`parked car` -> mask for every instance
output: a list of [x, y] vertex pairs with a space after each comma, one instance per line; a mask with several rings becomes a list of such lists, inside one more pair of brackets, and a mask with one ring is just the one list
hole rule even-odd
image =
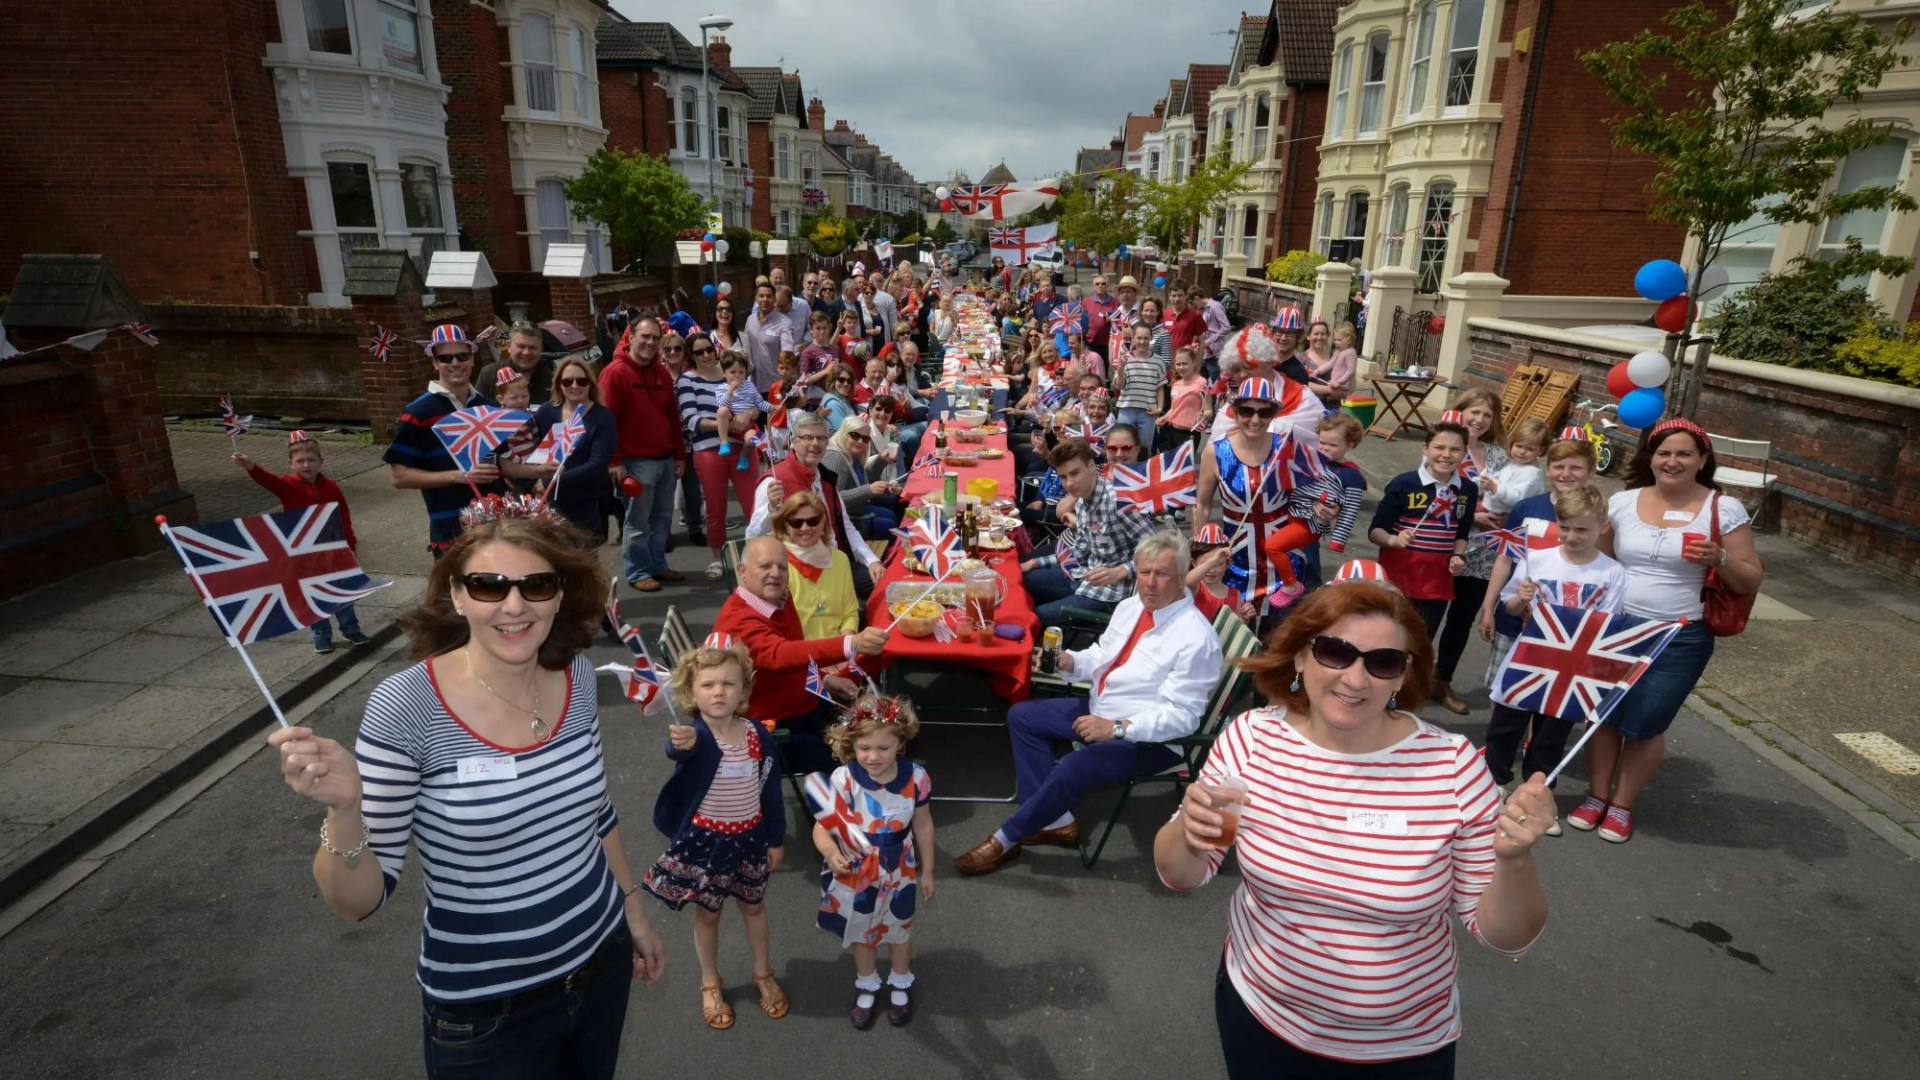
[[958, 264], [964, 265], [979, 256], [979, 248], [972, 240], [959, 240], [947, 244], [943, 250], [945, 254], [952, 256]]
[[1064, 269], [1066, 262], [1064, 251], [1057, 246], [1035, 253], [1029, 260], [1029, 265], [1043, 267], [1057, 274]]

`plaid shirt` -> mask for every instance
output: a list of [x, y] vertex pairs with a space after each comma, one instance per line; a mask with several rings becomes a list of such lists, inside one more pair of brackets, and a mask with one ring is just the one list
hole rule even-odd
[[[1076, 504], [1077, 524], [1060, 535], [1056, 547], [1071, 548], [1082, 573], [1098, 568], [1118, 566], [1127, 569], [1131, 578], [1133, 553], [1136, 547], [1155, 527], [1150, 515], [1122, 509], [1109, 481], [1102, 477], [1088, 497]], [[1074, 595], [1115, 604], [1132, 594], [1130, 579], [1104, 586], [1094, 585], [1081, 578]], [[1035, 559], [1036, 566], [1057, 566], [1060, 562], [1055, 554]]]

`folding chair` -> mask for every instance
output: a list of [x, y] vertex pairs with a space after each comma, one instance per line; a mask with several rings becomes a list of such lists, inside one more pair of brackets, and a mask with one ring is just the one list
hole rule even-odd
[[1512, 372], [1502, 387], [1499, 409], [1503, 428], [1510, 428], [1520, 420], [1527, 404], [1545, 378], [1547, 369], [1536, 365], [1518, 365]]
[[[1709, 432], [1709, 441], [1716, 460], [1714, 479], [1722, 485], [1753, 489], [1760, 491], [1760, 502], [1751, 523], [1756, 532], [1767, 505], [1767, 500], [1774, 478], [1771, 473], [1771, 441], [1742, 439]], [[1761, 467], [1757, 470], [1731, 466], [1726, 462], [1730, 457], [1758, 462]]]
[[1222, 673], [1209, 698], [1199, 726], [1193, 734], [1164, 742], [1182, 754], [1181, 760], [1165, 770], [1131, 776], [1125, 780], [1120, 794], [1096, 843], [1090, 850], [1083, 840], [1079, 850], [1081, 861], [1089, 869], [1094, 866], [1117, 825], [1136, 786], [1155, 783], [1171, 783], [1177, 796], [1198, 775], [1221, 727], [1231, 714], [1231, 706], [1251, 681], [1235, 661], [1258, 653], [1262, 645], [1258, 636], [1236, 616], [1224, 612], [1230, 621], [1224, 627], [1216, 617], [1216, 628], [1222, 647]]
[[738, 571], [740, 562], [743, 556], [746, 540], [742, 538], [728, 541], [723, 545], [721, 560], [723, 565], [724, 583], [729, 596], [738, 585]]
[[[663, 619], [662, 630], [657, 643], [664, 670], [663, 677], [667, 677], [683, 657], [697, 645], [691, 631], [677, 606], [670, 605]], [[780, 747], [791, 742], [791, 732], [777, 727], [771, 734], [777, 762], [782, 774], [788, 781], [801, 808], [806, 806], [802, 782], [804, 774], [790, 772]]]

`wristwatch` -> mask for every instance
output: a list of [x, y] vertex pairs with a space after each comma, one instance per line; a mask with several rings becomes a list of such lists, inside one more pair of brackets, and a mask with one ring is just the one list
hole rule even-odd
[[1113, 721], [1112, 738], [1123, 740], [1128, 738], [1132, 724], [1132, 720], [1123, 719]]
[[1730, 552], [1722, 546], [1719, 552], [1718, 558], [1716, 564], [1717, 567], [1724, 567], [1728, 564], [1730, 557]]

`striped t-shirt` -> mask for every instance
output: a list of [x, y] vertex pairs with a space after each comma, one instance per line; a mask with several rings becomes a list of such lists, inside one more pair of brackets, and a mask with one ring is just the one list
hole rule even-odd
[[[602, 840], [618, 823], [606, 786], [599, 733], [595, 679], [591, 663], [582, 655], [571, 664], [565, 715], [546, 742], [517, 750], [486, 742], [450, 714], [427, 661], [383, 680], [369, 698], [355, 751], [363, 785], [362, 811], [389, 895], [404, 868], [409, 840], [419, 852], [427, 893], [417, 978], [428, 997], [446, 1002], [502, 997], [561, 977], [582, 966], [623, 919], [621, 895], [606, 861]], [[475, 776], [483, 762], [491, 776]]]
[[[1222, 732], [1198, 781], [1204, 784], [1225, 772], [1240, 776], [1251, 788], [1235, 844], [1244, 883], [1232, 899], [1225, 960], [1228, 975], [1250, 1011], [1273, 1033], [1309, 1053], [1340, 1060], [1370, 1062], [1427, 1054], [1460, 1036], [1457, 958], [1447, 916], [1451, 910], [1476, 938], [1478, 900], [1492, 879], [1498, 791], [1468, 739], [1417, 720], [1415, 731], [1393, 746], [1367, 755], [1346, 755], [1319, 748], [1286, 722], [1283, 708], [1262, 708], [1239, 715]], [[1209, 880], [1225, 856], [1218, 850], [1210, 856]]]
[[762, 818], [762, 793], [766, 775], [764, 770], [771, 767], [752, 725], [747, 725], [740, 744], [718, 743], [721, 757], [716, 773], [693, 819], [695, 824], [703, 828], [728, 834], [743, 833], [757, 826]]
[[725, 399], [727, 385], [724, 379], [706, 379], [690, 368], [682, 373], [676, 382], [677, 401], [690, 452], [718, 449], [719, 438], [716, 430], [700, 430], [699, 421], [716, 419], [717, 406]]

